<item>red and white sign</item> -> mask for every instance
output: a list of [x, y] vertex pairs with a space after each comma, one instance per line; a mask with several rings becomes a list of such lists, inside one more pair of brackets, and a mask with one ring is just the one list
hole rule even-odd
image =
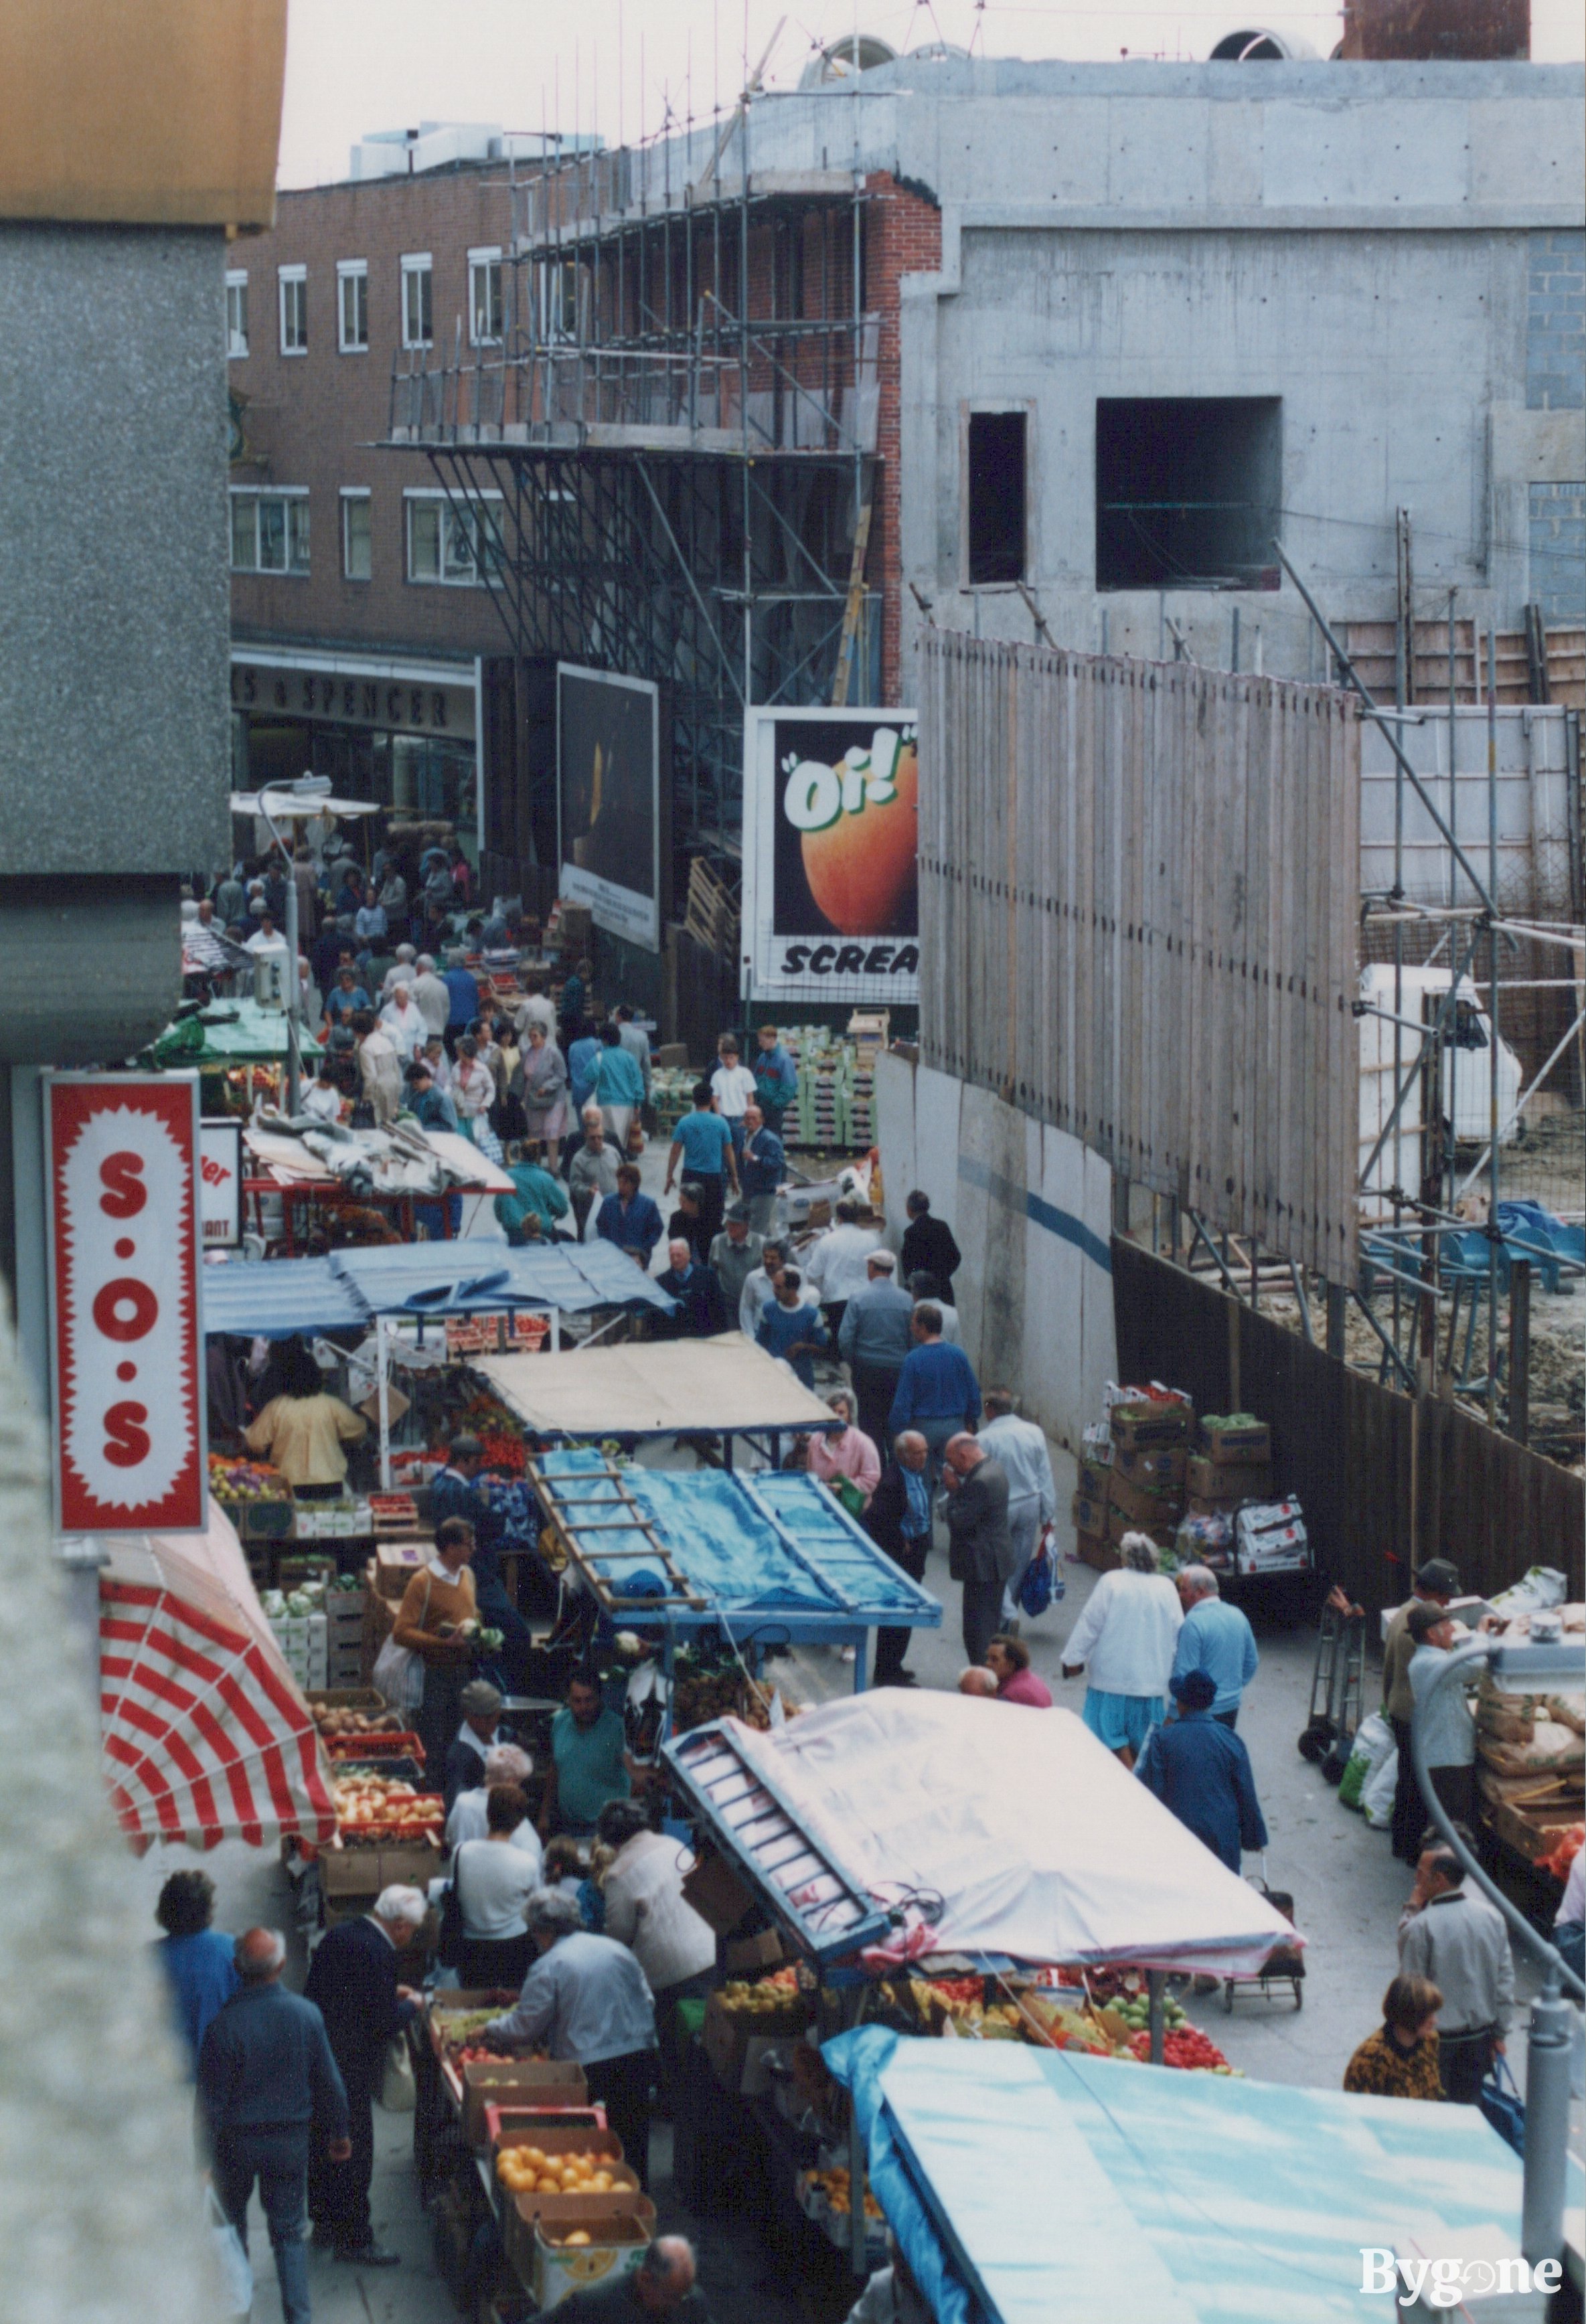
[[196, 1074], [58, 1075], [46, 1081], [44, 1128], [51, 1276], [56, 1516], [60, 1533], [203, 1530], [208, 1519], [198, 1268], [198, 1083]]
[[243, 1185], [242, 1122], [233, 1120], [204, 1120], [201, 1125], [199, 1204], [202, 1243], [206, 1250], [240, 1248], [243, 1238]]

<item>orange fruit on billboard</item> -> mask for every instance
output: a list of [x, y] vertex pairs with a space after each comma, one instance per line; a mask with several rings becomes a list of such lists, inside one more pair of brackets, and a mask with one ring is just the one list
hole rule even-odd
[[913, 893], [917, 877], [918, 750], [912, 740], [899, 749], [892, 775], [893, 796], [880, 801], [867, 796], [856, 812], [843, 811], [822, 828], [801, 833], [801, 855], [811, 899], [838, 935], [856, 936], [890, 934]]

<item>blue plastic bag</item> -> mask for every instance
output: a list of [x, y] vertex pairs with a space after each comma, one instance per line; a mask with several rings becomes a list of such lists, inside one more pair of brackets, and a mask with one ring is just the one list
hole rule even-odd
[[1065, 1583], [1057, 1565], [1050, 1526], [1045, 1528], [1038, 1545], [1020, 1582], [1019, 1600], [1022, 1613], [1033, 1619], [1046, 1612], [1054, 1600], [1064, 1596]]
[[1525, 2154], [1526, 2107], [1503, 2056], [1495, 2053], [1478, 2095], [1478, 2106], [1485, 2119], [1519, 2156]]

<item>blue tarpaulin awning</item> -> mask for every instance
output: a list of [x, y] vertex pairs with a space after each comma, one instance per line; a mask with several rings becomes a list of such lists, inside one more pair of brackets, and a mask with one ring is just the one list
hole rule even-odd
[[201, 1314], [205, 1333], [284, 1339], [301, 1333], [366, 1330], [372, 1316], [366, 1302], [327, 1258], [304, 1258], [258, 1263], [236, 1261], [206, 1266], [200, 1269]]
[[[942, 1621], [940, 1604], [915, 1582], [862, 1530], [820, 1481], [802, 1472], [657, 1470], [634, 1464], [613, 1471], [603, 1454], [590, 1448], [574, 1448], [539, 1455], [534, 1469], [542, 1500], [579, 1561], [592, 1576], [621, 1592], [633, 1571], [632, 1560], [601, 1554], [635, 1546], [611, 1522], [627, 1501], [707, 1606], [703, 1611], [667, 1610], [682, 1628], [770, 1616], [809, 1635], [877, 1626], [935, 1628]], [[622, 1619], [637, 1625], [640, 1616], [629, 1606]]]
[[854, 2096], [872, 2186], [939, 2324], [1038, 2324], [1102, 2318], [1122, 2324], [1360, 2324], [1362, 2248], [1415, 2255], [1489, 2253], [1494, 2230], [1517, 2257], [1523, 2166], [1475, 2107], [1286, 2087], [1000, 2043], [936, 2043], [864, 2026], [824, 2044], [822, 2059]]

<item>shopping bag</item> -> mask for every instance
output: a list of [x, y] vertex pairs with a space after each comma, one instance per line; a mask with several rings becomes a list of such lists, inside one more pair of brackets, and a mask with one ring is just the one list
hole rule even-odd
[[410, 2113], [416, 2110], [416, 2084], [406, 2035], [400, 2034], [392, 2037], [387, 2048], [380, 2092], [380, 2103], [383, 2110], [394, 2113]]
[[1055, 1599], [1062, 1597], [1065, 1585], [1056, 1563], [1051, 1526], [1045, 1528], [1020, 1584], [1019, 1600], [1022, 1612], [1033, 1619], [1046, 1612]]
[[1477, 2103], [1484, 2117], [1517, 2155], [1524, 2156], [1526, 2137], [1526, 2107], [1502, 2054], [1494, 2053], [1487, 2076], [1479, 2090]]
[[206, 2186], [206, 2220], [209, 2227], [225, 2302], [224, 2313], [231, 2318], [246, 2319], [253, 2305], [254, 2284], [253, 2271], [244, 2243], [222, 2207], [212, 2182]]
[[425, 1665], [416, 1651], [398, 1644], [393, 1635], [385, 1640], [373, 1666], [372, 1682], [392, 1708], [407, 1711], [418, 1709], [423, 1698]]
[[1398, 1751], [1395, 1747], [1388, 1751], [1363, 1785], [1360, 1796], [1360, 1804], [1367, 1824], [1373, 1829], [1384, 1830], [1391, 1827], [1398, 1773]]
[[1381, 1713], [1372, 1712], [1363, 1720], [1353, 1738], [1350, 1757], [1339, 1786], [1340, 1803], [1355, 1810], [1360, 1809], [1364, 1789], [1388, 1754], [1395, 1749], [1392, 1729]]

